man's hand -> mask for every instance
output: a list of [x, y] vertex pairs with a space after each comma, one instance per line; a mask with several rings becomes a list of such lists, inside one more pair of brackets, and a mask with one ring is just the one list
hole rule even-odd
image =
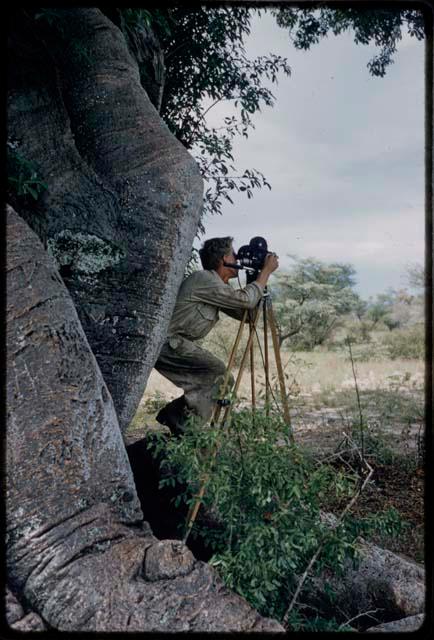
[[279, 267], [278, 257], [275, 253], [271, 253], [266, 256], [263, 267], [256, 281], [259, 284], [264, 288], [267, 284], [268, 279], [271, 273], [275, 271]]
[[276, 270], [279, 266], [278, 257], [275, 253], [271, 253], [267, 255], [265, 259], [264, 264], [262, 271], [266, 271], [270, 274]]

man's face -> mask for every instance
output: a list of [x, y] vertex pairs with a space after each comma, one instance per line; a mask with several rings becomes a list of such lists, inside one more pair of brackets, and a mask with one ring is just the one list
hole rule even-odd
[[[231, 251], [223, 257], [223, 262], [228, 263], [232, 264], [236, 263], [237, 257], [237, 255], [233, 248], [234, 247], [231, 247]], [[229, 276], [229, 278], [233, 278], [238, 276], [238, 270], [233, 268], [227, 267], [225, 267]]]

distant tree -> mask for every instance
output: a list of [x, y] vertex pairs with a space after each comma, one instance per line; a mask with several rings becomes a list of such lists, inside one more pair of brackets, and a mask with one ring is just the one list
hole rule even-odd
[[355, 304], [353, 308], [353, 311], [357, 318], [361, 321], [364, 317], [366, 313], [368, 307], [368, 303], [367, 301], [360, 298], [359, 298], [357, 302]]
[[368, 302], [366, 312], [362, 318], [370, 324], [370, 331], [383, 325], [391, 331], [396, 329], [405, 327], [415, 321], [420, 321], [421, 311], [419, 302], [415, 296], [411, 295], [407, 289], [402, 289], [396, 290], [390, 287], [385, 293], [377, 294], [374, 300], [372, 297]]
[[407, 266], [406, 271], [406, 278], [409, 286], [414, 289], [418, 291], [418, 293], [423, 293], [425, 286], [425, 269], [423, 264], [419, 263], [415, 263]]
[[368, 304], [365, 316], [370, 323], [370, 329], [371, 331], [379, 324], [384, 321], [386, 317], [390, 314], [392, 302], [385, 294], [378, 294], [375, 299], [371, 298], [368, 302]]
[[292, 349], [310, 349], [324, 343], [343, 316], [360, 305], [360, 299], [353, 289], [355, 282], [355, 269], [351, 264], [327, 263], [311, 258], [301, 258], [290, 256], [295, 262], [290, 271], [276, 275], [275, 280], [279, 296], [275, 303], [275, 313], [280, 345], [289, 339]]

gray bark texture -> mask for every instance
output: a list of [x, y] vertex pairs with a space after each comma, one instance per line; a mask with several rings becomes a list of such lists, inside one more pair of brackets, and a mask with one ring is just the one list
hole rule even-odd
[[[360, 622], [387, 622], [423, 613], [426, 605], [425, 571], [423, 566], [409, 559], [360, 539], [358, 546], [360, 557], [357, 565], [353, 566], [352, 561], [347, 561], [342, 575], [336, 575], [326, 570], [318, 577], [313, 577], [309, 583], [309, 590], [303, 597], [304, 602], [317, 608], [327, 615], [333, 612], [337, 603], [341, 613], [349, 619], [357, 616]], [[336, 518], [331, 514], [326, 514], [331, 522]]]
[[178, 540], [157, 540], [143, 519], [122, 436], [111, 397], [82, 328], [71, 298], [58, 273], [53, 260], [46, 252], [36, 235], [9, 206], [7, 212], [7, 404], [6, 509], [7, 578], [12, 593], [17, 594], [24, 607], [9, 597], [10, 626], [30, 630], [42, 627], [81, 631], [284, 631], [276, 621], [262, 618], [244, 599], [228, 591], [208, 565], [195, 559], [187, 547]]
[[[113, 399], [122, 431], [126, 430], [137, 408], [163, 340], [200, 218], [203, 190], [202, 179], [195, 161], [169, 131], [140, 83], [138, 67], [119, 28], [97, 8], [57, 9], [54, 23], [50, 27], [43, 19], [26, 21], [22, 14], [11, 22], [9, 39], [8, 118], [8, 139], [18, 153], [36, 169], [38, 177], [49, 186], [39, 197], [36, 206], [31, 198], [12, 200], [12, 204], [38, 235], [55, 259], [78, 312], [84, 330]], [[153, 48], [142, 48], [155, 55], [154, 41]]]
[[18, 600], [8, 588], [6, 589], [5, 606], [6, 620], [11, 629], [14, 629], [20, 631], [36, 631], [47, 630], [40, 616], [33, 612], [26, 613]]
[[423, 624], [425, 618], [424, 614], [420, 614], [411, 616], [385, 623], [375, 626], [369, 628], [364, 631], [368, 632], [413, 632], [419, 630]]

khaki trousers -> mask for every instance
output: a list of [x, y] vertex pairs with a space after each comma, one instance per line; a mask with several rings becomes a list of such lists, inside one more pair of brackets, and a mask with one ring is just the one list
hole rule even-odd
[[[193, 342], [179, 336], [173, 336], [164, 343], [157, 361], [154, 366], [157, 371], [177, 386], [184, 390], [185, 405], [199, 418], [200, 425], [209, 421], [212, 415], [216, 400], [220, 397], [221, 390], [226, 370], [225, 364], [213, 355]], [[230, 390], [234, 383], [234, 378], [230, 373], [227, 390]]]

